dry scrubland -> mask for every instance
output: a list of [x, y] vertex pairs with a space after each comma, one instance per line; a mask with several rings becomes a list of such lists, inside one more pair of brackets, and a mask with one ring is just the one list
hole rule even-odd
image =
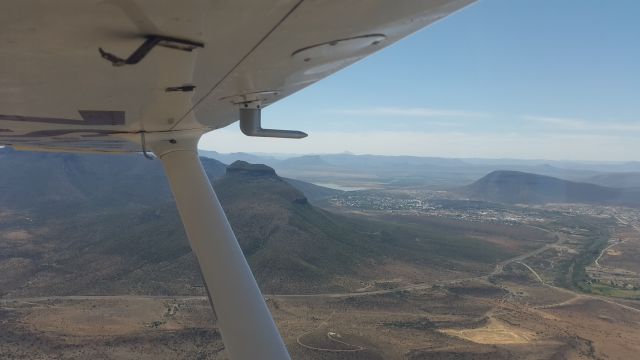
[[[549, 289], [546, 300], [534, 286], [519, 284], [516, 296], [503, 284], [494, 284], [479, 280], [413, 291], [402, 291], [376, 295], [349, 297], [270, 297], [269, 303], [294, 359], [555, 359], [632, 359], [639, 350], [640, 309], [635, 311], [594, 299], [582, 298], [566, 303], [562, 296]], [[102, 358], [117, 359], [226, 359], [222, 343], [215, 328], [213, 315], [205, 298], [141, 298], [124, 296], [112, 298], [76, 298], [54, 299], [38, 298], [4, 302], [0, 317], [2, 324], [0, 350], [3, 359], [61, 358], [70, 359]], [[538, 305], [528, 304], [528, 297], [536, 297]]]
[[[537, 247], [520, 244], [518, 255], [499, 262], [488, 268], [454, 272], [451, 276], [440, 275], [437, 281], [422, 283], [403, 278], [397, 271], [391, 277], [377, 272], [378, 280], [365, 282], [354, 292], [313, 295], [267, 295], [268, 303], [294, 359], [632, 359], [640, 350], [640, 301], [609, 297], [558, 286], [570, 275], [550, 270], [563, 268], [570, 255], [578, 255], [589, 244], [587, 235], [561, 226]], [[109, 359], [225, 359], [224, 347], [215, 326], [215, 318], [205, 297], [198, 296], [63, 296], [4, 299], [0, 304], [0, 353], [3, 359], [61, 358], [68, 359], [104, 358]], [[637, 237], [623, 224], [612, 229], [617, 238], [626, 237], [627, 248]], [[599, 261], [610, 266], [609, 257], [602, 256]], [[9, 233], [14, 239], [25, 238], [24, 234]], [[499, 240], [509, 246], [510, 241]], [[486, 236], [476, 232], [476, 237]]]

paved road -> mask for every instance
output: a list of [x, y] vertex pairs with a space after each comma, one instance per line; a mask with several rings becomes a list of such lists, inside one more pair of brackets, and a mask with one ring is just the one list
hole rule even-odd
[[0, 304], [6, 305], [7, 304], [19, 302], [38, 302], [62, 300], [74, 300], [78, 301], [97, 300], [165, 300], [197, 301], [208, 299], [206, 296], [148, 296], [126, 295], [100, 296], [100, 295], [89, 295], [85, 296], [57, 296], [35, 297], [13, 298], [0, 298]]

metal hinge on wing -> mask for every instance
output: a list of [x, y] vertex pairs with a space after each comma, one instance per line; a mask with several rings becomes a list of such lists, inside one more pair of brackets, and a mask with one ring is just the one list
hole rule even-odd
[[240, 117], [240, 128], [243, 133], [248, 136], [263, 137], [288, 138], [300, 139], [309, 136], [305, 133], [300, 131], [289, 130], [263, 129], [261, 126], [261, 107], [259, 102], [245, 102], [240, 105], [239, 113]]
[[139, 63], [155, 46], [159, 46], [190, 52], [197, 48], [205, 47], [203, 43], [184, 39], [181, 39], [158, 35], [148, 35], [144, 37], [146, 39], [128, 58], [124, 59], [106, 51], [102, 48], [99, 48], [100, 55], [114, 66], [118, 67], [126, 65], [133, 65]]

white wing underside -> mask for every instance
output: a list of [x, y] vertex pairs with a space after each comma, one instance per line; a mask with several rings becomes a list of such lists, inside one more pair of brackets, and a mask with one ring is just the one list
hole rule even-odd
[[[469, 4], [474, 0], [249, 0], [244, 1], [168, 0], [85, 0], [51, 1], [20, 0], [1, 2], [0, 12], [0, 144], [18, 148], [60, 151], [88, 151], [111, 152], [141, 151], [140, 134], [184, 130], [202, 133], [226, 126], [237, 121], [238, 102], [256, 100], [268, 105], [289, 95]], [[99, 48], [119, 57], [127, 58], [151, 35], [187, 40], [205, 45], [190, 52], [156, 45], [138, 64], [115, 67], [100, 55]], [[194, 91], [167, 91], [181, 86], [195, 86]]]

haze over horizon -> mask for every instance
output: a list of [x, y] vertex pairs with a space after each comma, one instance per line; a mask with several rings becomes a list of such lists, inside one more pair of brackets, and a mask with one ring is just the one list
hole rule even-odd
[[364, 156], [412, 157], [425, 158], [433, 158], [455, 160], [494, 161], [512, 161], [535, 162], [556, 162], [579, 163], [591, 163], [595, 164], [606, 163], [633, 163], [640, 162], [640, 160], [574, 160], [570, 159], [524, 158], [519, 158], [506, 156], [504, 157], [486, 157], [474, 156], [456, 157], [452, 156], [424, 155], [396, 154], [386, 154], [358, 153], [346, 150], [339, 152], [309, 152], [305, 153], [283, 152], [247, 151], [230, 151], [228, 152], [216, 150], [214, 147], [210, 149], [199, 147], [200, 151], [212, 151], [223, 155], [242, 154], [248, 154], [263, 157], [271, 157], [279, 159], [286, 159], [305, 156], [326, 156], [341, 155]]
[[309, 137], [302, 140], [262, 139], [245, 137], [235, 125], [206, 134], [200, 144], [200, 148], [225, 152], [306, 153], [338, 153], [346, 151], [365, 154], [455, 157], [614, 161], [640, 160], [640, 109], [636, 104], [640, 94], [640, 50], [636, 45], [635, 34], [640, 33], [640, 24], [636, 20], [640, 4], [634, 1], [618, 1], [614, 7], [598, 1], [572, 1], [558, 2], [547, 0], [534, 2], [491, 1], [477, 3], [390, 47], [264, 110], [264, 127], [295, 129], [309, 132]]

